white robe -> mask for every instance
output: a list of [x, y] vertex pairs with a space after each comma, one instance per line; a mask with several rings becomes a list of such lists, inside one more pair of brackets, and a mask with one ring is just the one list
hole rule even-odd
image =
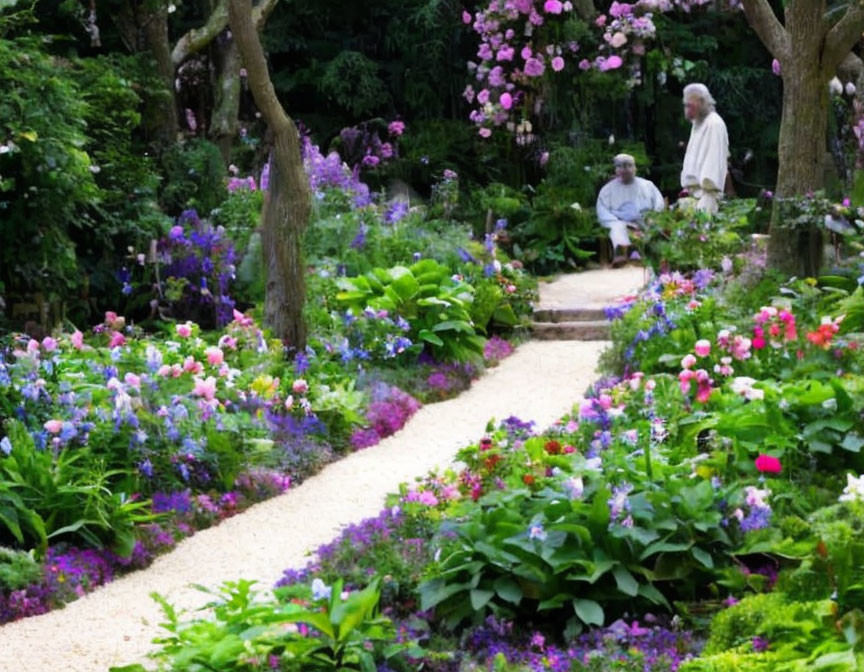
[[597, 215], [601, 225], [610, 230], [610, 238], [614, 247], [625, 247], [631, 245], [627, 227], [641, 224], [643, 213], [648, 210], [658, 211], [665, 209], [665, 202], [659, 190], [651, 181], [636, 176], [631, 183], [625, 184], [618, 178], [612, 180], [600, 190], [596, 205]]
[[693, 123], [681, 174], [681, 187], [688, 190], [697, 201], [699, 208], [711, 212], [716, 212], [718, 201], [724, 190], [728, 168], [729, 147], [727, 130], [724, 120], [715, 112], [711, 112], [701, 121]]

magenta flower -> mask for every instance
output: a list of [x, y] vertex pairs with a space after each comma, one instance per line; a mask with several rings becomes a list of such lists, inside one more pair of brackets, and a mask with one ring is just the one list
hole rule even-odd
[[561, 56], [557, 56], [552, 59], [551, 64], [553, 71], [558, 72], [562, 71], [565, 66], [565, 61]]
[[772, 71], [775, 76], [780, 76], [781, 74], [781, 64], [778, 59], [774, 58], [772, 62]]
[[563, 3], [559, 0], [547, 0], [544, 4], [544, 12], [551, 14], [561, 14], [563, 9]]
[[619, 68], [623, 65], [623, 61], [619, 55], [613, 55], [608, 58], [601, 61], [598, 67], [603, 72]]
[[513, 104], [513, 99], [510, 94], [505, 92], [500, 96], [499, 100], [501, 107], [506, 110], [510, 110]]
[[525, 73], [532, 77], [538, 77], [542, 75], [545, 70], [545, 66], [539, 59], [535, 58], [531, 58], [526, 62], [525, 67]]
[[468, 25], [472, 23], [472, 18], [471, 14], [467, 11], [463, 10], [462, 16], [462, 20], [464, 24]]

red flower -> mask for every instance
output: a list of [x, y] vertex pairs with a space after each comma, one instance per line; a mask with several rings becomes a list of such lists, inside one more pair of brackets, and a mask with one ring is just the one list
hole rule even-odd
[[554, 440], [550, 440], [545, 444], [545, 448], [546, 452], [550, 455], [557, 455], [561, 453], [561, 445], [558, 441]]
[[765, 473], [781, 473], [782, 467], [780, 460], [778, 458], [764, 454], [760, 454], [755, 461], [755, 465], [758, 471]]
[[527, 485], [533, 485], [535, 482], [535, 478], [533, 475], [529, 474], [525, 474], [522, 478], [523, 482]]

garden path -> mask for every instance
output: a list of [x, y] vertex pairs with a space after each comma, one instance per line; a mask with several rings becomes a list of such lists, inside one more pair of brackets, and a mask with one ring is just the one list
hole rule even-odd
[[[142, 662], [160, 628], [161, 613], [149, 595], [156, 590], [177, 606], [193, 610], [208, 601], [206, 595], [190, 587], [192, 583], [214, 586], [241, 577], [260, 580], [262, 587], [270, 587], [287, 567], [302, 567], [310, 550], [331, 540], [342, 526], [379, 513], [387, 494], [395, 490], [399, 483], [412, 480], [437, 467], [446, 467], [460, 448], [481, 436], [488, 419], [516, 415], [544, 427], [569, 411], [595, 377], [596, 358], [607, 343], [600, 341], [529, 341], [458, 398], [422, 408], [399, 433], [366, 450], [357, 452], [329, 466], [296, 488], [181, 542], [174, 551], [157, 559], [150, 568], [130, 574], [57, 611], [0, 627], [0, 672], [106, 672], [110, 666]], [[541, 286], [541, 305], [600, 305], [637, 290], [643, 280], [640, 268], [585, 272]]]

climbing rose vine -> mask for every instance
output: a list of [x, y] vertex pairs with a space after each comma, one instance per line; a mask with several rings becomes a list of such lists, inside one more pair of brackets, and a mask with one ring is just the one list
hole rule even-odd
[[[477, 60], [467, 62], [472, 79], [463, 92], [465, 99], [474, 106], [468, 117], [477, 125], [479, 135], [488, 139], [497, 128], [514, 134], [518, 145], [529, 145], [537, 138], [530, 118], [539, 114], [544, 107], [544, 87], [557, 77], [591, 70], [606, 72], [622, 70], [628, 73], [630, 86], [640, 84], [639, 58], [646, 53], [647, 45], [657, 35], [653, 15], [678, 9], [686, 12], [706, 4], [709, 0], [639, 0], [633, 4], [613, 1], [607, 12], [593, 17], [579, 17], [571, 1], [549, 0], [492, 0], [474, 15], [464, 10], [462, 19], [479, 37]], [[595, 39], [582, 44], [567, 36], [583, 34], [587, 20], [593, 21], [588, 27], [597, 34]], [[736, 8], [739, 0], [725, 0], [724, 7]]]

